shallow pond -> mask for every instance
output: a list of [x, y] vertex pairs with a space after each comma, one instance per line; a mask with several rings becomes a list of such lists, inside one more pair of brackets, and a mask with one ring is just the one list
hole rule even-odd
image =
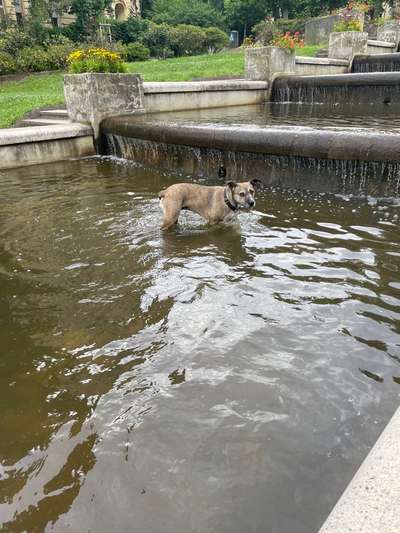
[[180, 177], [117, 162], [94, 159], [0, 173], [0, 366], [0, 521], [6, 531], [217, 533], [313, 533], [319, 527], [399, 403], [400, 384], [400, 201], [266, 189], [259, 194], [255, 212], [240, 214], [240, 224], [209, 228], [196, 216], [185, 212], [177, 229], [161, 235], [157, 192]]

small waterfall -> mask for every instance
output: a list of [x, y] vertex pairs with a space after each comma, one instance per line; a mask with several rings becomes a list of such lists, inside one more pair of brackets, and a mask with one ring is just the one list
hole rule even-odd
[[400, 103], [400, 72], [391, 73], [378, 73], [348, 74], [317, 76], [281, 76], [275, 79], [272, 87], [271, 98], [273, 102], [289, 102], [315, 104], [319, 103], [332, 104], [344, 103], [353, 105], [364, 104]]
[[400, 194], [400, 161], [371, 161], [347, 160], [285, 155], [273, 155], [173, 144], [127, 137], [107, 132], [104, 136], [107, 154], [135, 161], [146, 166], [153, 166], [197, 177], [210, 177], [218, 180], [218, 169], [223, 165], [227, 171], [227, 178], [239, 180], [259, 178], [268, 186], [307, 189], [321, 192], [369, 194], [379, 196], [395, 196]]
[[393, 53], [391, 54], [367, 55], [359, 55], [355, 56], [352, 65], [352, 72], [355, 73], [389, 72], [396, 72], [400, 71], [400, 53]]

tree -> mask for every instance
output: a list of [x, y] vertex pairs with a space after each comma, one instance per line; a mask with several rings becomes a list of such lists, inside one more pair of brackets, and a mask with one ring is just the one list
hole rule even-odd
[[76, 19], [69, 27], [69, 32], [73, 40], [82, 42], [90, 40], [96, 35], [101, 17], [104, 15], [104, 11], [110, 9], [111, 0], [72, 0], [70, 4], [70, 11], [76, 15]]
[[198, 0], [155, 0], [153, 4], [153, 15], [152, 20], [157, 23], [166, 23], [171, 25], [186, 24], [204, 27], [216, 26], [220, 27], [224, 27], [224, 20], [222, 14], [209, 3]]
[[225, 17], [230, 29], [238, 30], [240, 35], [244, 38], [251, 30], [252, 27], [266, 16], [272, 12], [271, 5], [264, 0], [225, 0]]

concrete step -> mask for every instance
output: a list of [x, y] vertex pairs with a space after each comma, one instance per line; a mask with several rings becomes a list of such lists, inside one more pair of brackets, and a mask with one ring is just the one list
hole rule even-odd
[[19, 122], [20, 127], [37, 126], [41, 126], [62, 125], [66, 125], [70, 124], [69, 120], [65, 119], [58, 118], [50, 118], [45, 117], [41, 118], [37, 118], [25, 119]]
[[315, 57], [322, 58], [327, 58], [328, 56], [328, 48], [321, 48], [323, 49], [319, 49], [315, 55]]
[[53, 118], [58, 118], [67, 119], [68, 117], [68, 113], [66, 109], [65, 109], [59, 108], [61, 109], [46, 110], [42, 110], [38, 113], [40, 117]]

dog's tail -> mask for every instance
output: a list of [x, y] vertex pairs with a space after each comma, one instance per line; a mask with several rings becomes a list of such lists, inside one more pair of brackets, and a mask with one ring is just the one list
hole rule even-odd
[[160, 199], [164, 198], [166, 192], [166, 188], [165, 190], [160, 191], [158, 195], [159, 199], [162, 200]]

